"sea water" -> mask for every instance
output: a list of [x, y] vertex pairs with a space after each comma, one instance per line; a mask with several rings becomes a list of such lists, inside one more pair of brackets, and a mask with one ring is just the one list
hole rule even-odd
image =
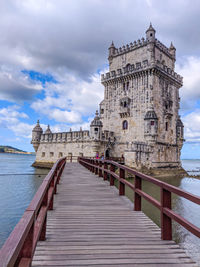
[[35, 161], [35, 156], [33, 155], [20, 154], [0, 153], [0, 247], [1, 247], [18, 222], [22, 216], [25, 210], [28, 206], [41, 183], [46, 175], [50, 171], [47, 169], [37, 169], [30, 166]]

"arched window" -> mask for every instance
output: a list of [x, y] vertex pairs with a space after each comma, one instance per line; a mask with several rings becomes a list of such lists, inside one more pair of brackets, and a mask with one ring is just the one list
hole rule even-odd
[[122, 129], [124, 130], [128, 129], [128, 123], [125, 119], [122, 124]]

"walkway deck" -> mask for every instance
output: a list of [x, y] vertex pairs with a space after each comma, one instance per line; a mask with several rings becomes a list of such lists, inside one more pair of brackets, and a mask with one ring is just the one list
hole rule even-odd
[[38, 242], [33, 261], [31, 266], [110, 266], [144, 266], [153, 267], [157, 266], [184, 267], [196, 266], [180, 247], [172, 241], [162, 241], [160, 238], [160, 229], [147, 217], [141, 212], [134, 212], [132, 204], [126, 197], [118, 195], [118, 191], [113, 187], [108, 186], [107, 182], [90, 172], [85, 168], [77, 163], [67, 163], [62, 175], [57, 195], [55, 195], [54, 210], [48, 212], [47, 229], [47, 240]]

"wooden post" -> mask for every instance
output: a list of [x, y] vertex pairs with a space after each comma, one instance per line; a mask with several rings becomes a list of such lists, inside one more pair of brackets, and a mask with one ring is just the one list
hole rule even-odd
[[[137, 211], [141, 211], [141, 197], [136, 191], [134, 194], [134, 210]], [[140, 189], [141, 191], [141, 178], [139, 176], [135, 175], [135, 189]]]
[[47, 218], [47, 214], [46, 214], [44, 222], [42, 226], [41, 234], [40, 235], [39, 240], [41, 241], [45, 241], [46, 239], [46, 228]]
[[[57, 185], [59, 182], [59, 178], [61, 175], [60, 169], [59, 172], [56, 168], [54, 176], [55, 183], [54, 188], [54, 194], [58, 193], [57, 192]], [[60, 171], [60, 175], [59, 173]]]
[[[33, 250], [34, 234], [34, 224], [33, 224], [30, 229], [28, 234], [24, 242], [24, 244], [20, 254], [19, 253], [20, 257], [21, 258], [25, 258], [32, 259]], [[18, 264], [17, 266], [19, 266]]]
[[[53, 210], [53, 204], [54, 198], [54, 194], [53, 192], [51, 199], [50, 198], [49, 208], [47, 209], [52, 210]], [[48, 192], [48, 195], [50, 190], [49, 189], [52, 188], [54, 189], [54, 184], [55, 176], [54, 176], [51, 181], [50, 186], [49, 188], [47, 192]]]
[[107, 180], [108, 175], [106, 170], [108, 169], [108, 165], [105, 161], [104, 163], [104, 180]]
[[[99, 177], [103, 177], [102, 172], [102, 170], [103, 169], [99, 169]], [[101, 168], [102, 166], [102, 161], [99, 161], [99, 167]]]
[[98, 160], [96, 160], [95, 163], [96, 167], [95, 168], [95, 174], [98, 175]]
[[[110, 174], [110, 186], [113, 186], [114, 184], [114, 176], [113, 178], [112, 174]], [[113, 164], [110, 164], [110, 171], [114, 172], [115, 168]]]
[[91, 160], [93, 165], [92, 167], [92, 171], [94, 174], [95, 170], [95, 165], [94, 167], [95, 163], [94, 159]]
[[163, 213], [163, 208], [167, 208], [171, 209], [171, 192], [163, 188], [161, 188], [161, 223], [161, 239], [164, 240], [172, 240], [172, 222], [171, 218], [167, 216], [167, 215]]
[[124, 179], [125, 179], [125, 170], [121, 168], [120, 167], [120, 171], [119, 169], [120, 173], [119, 188], [119, 195], [125, 195], [125, 184], [120, 181]]

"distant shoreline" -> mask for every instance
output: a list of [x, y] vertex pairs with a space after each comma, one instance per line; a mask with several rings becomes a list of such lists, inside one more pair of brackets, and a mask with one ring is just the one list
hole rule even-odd
[[15, 151], [11, 152], [5, 151], [7, 152], [0, 152], [0, 154], [24, 154], [31, 155], [35, 155], [35, 153], [33, 152], [23, 152]]

